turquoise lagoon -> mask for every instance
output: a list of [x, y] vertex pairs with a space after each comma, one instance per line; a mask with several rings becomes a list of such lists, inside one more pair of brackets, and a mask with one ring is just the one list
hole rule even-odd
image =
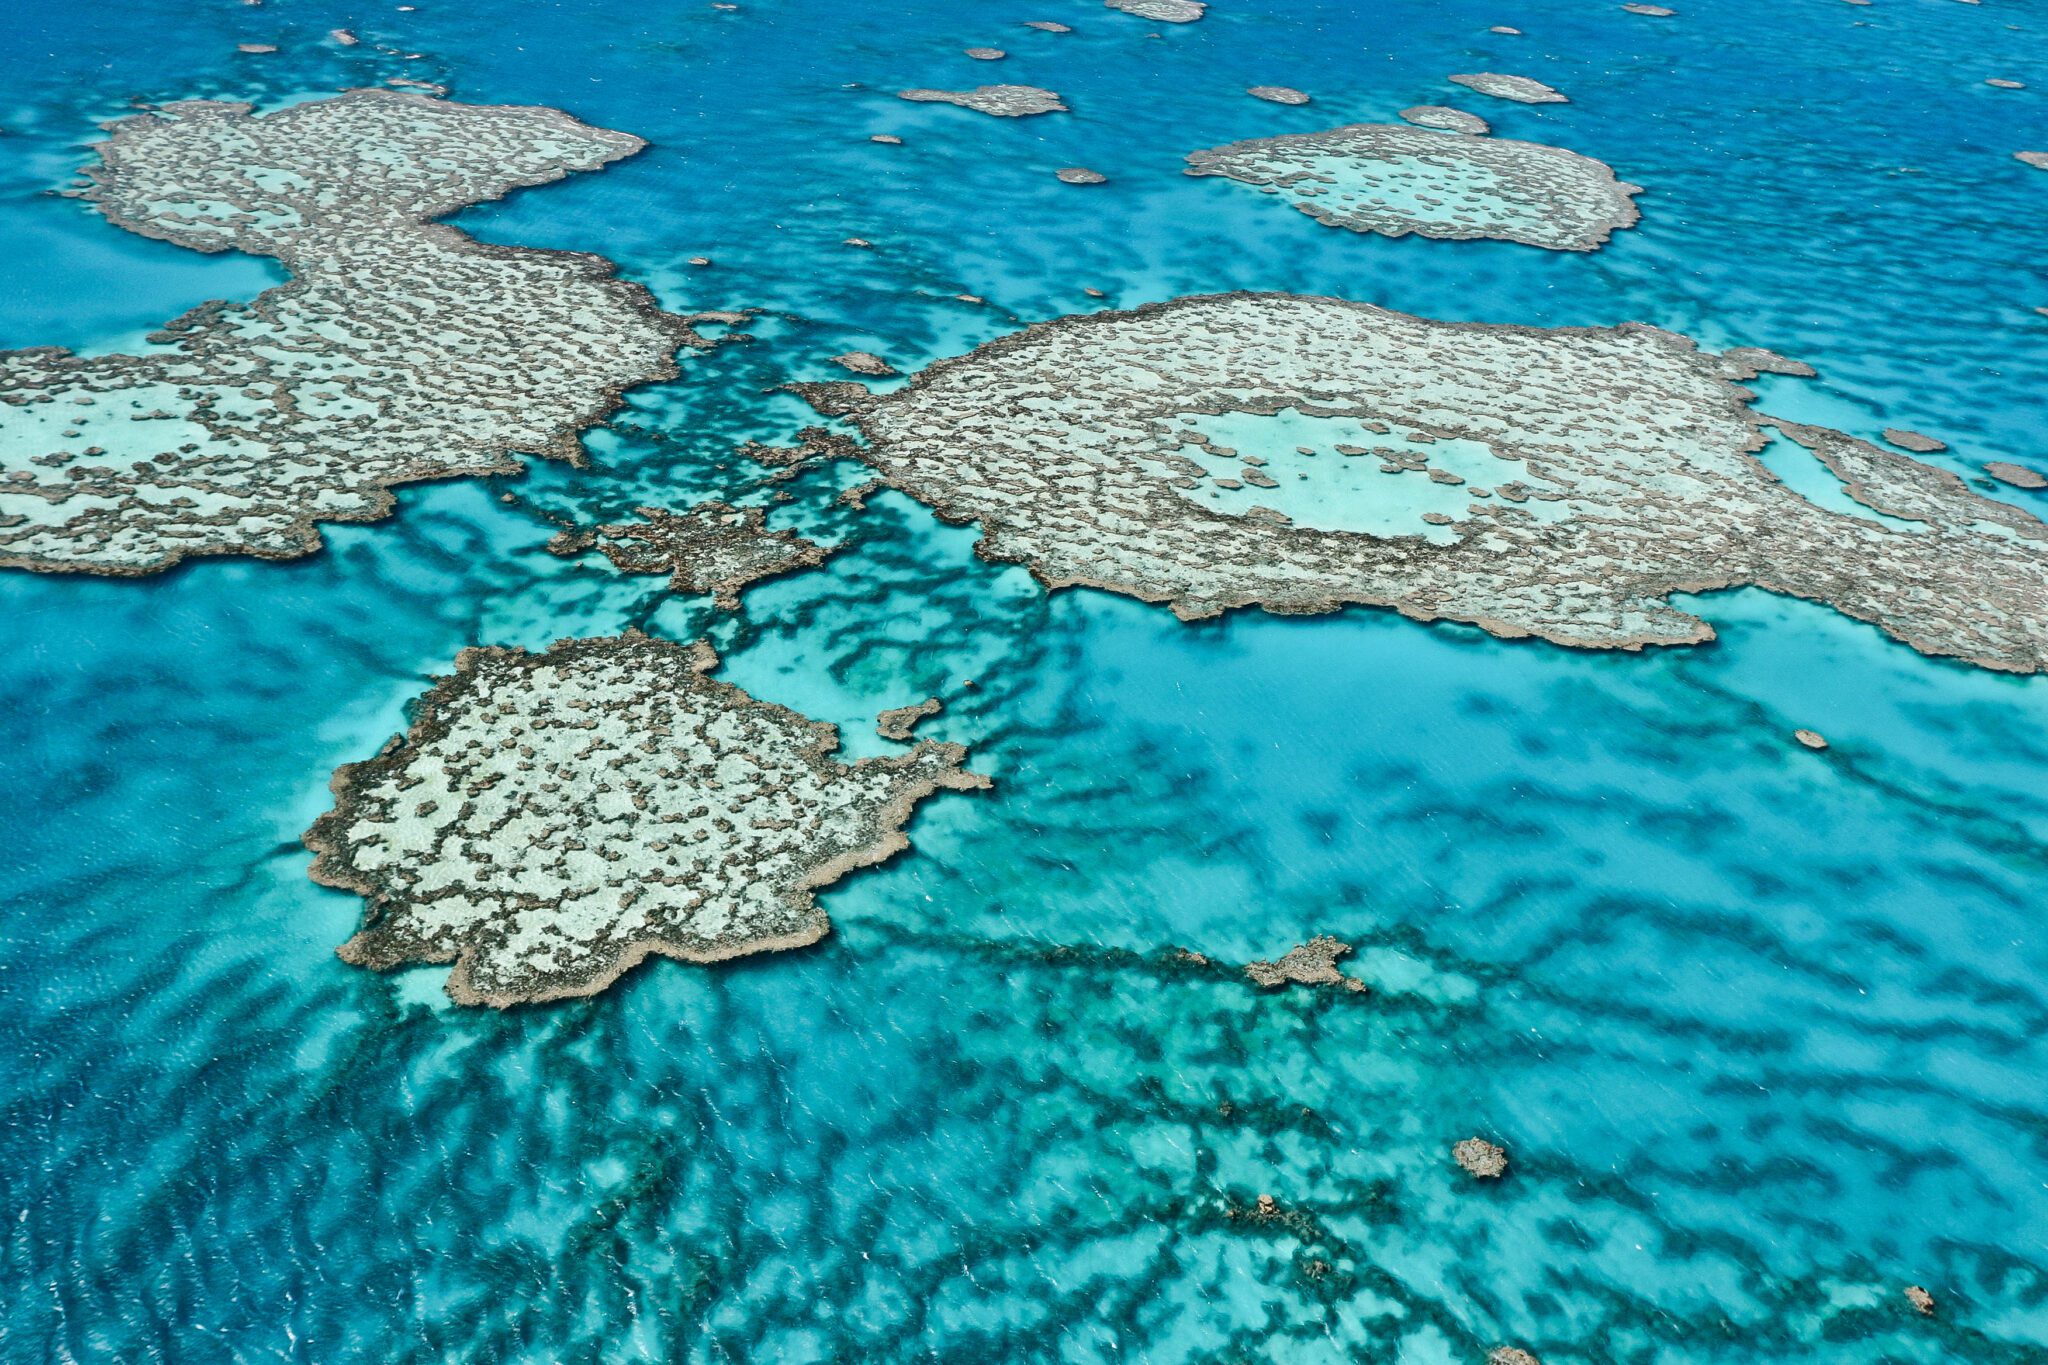
[[[1826, 609], [1750, 591], [1688, 600], [1721, 634], [1702, 649], [1581, 653], [1363, 610], [1303, 621], [1243, 612], [1192, 627], [1126, 598], [1042, 590], [903, 498], [835, 503], [859, 472], [825, 467], [775, 486], [733, 449], [813, 420], [775, 386], [865, 347], [906, 370], [1056, 314], [1240, 287], [1333, 293], [1437, 317], [1550, 325], [1643, 321], [1806, 359], [1822, 377], [1762, 384], [1768, 411], [1866, 434], [1905, 425], [1949, 440], [1944, 468], [2047, 457], [2048, 289], [2039, 243], [2048, 179], [2010, 156], [2043, 140], [2048, 18], [2020, 0], [1687, 1], [1671, 20], [1563, 0], [1352, 4], [1218, 0], [1199, 24], [1159, 26], [1081, 1], [657, 5], [110, 1], [16, 10], [0, 58], [0, 345], [118, 346], [207, 297], [244, 298], [279, 278], [268, 262], [197, 255], [123, 233], [59, 197], [95, 125], [136, 101], [219, 95], [272, 105], [396, 77], [442, 83], [460, 100], [549, 104], [651, 140], [639, 158], [459, 216], [484, 239], [600, 251], [676, 309], [759, 307], [751, 341], [695, 358], [588, 438], [592, 468], [409, 489], [389, 522], [331, 530], [325, 553], [293, 563], [208, 562], [140, 582], [1, 575], [0, 871], [0, 1355], [19, 1360], [585, 1361], [1032, 1360], [1476, 1362], [1505, 1341], [1557, 1362], [2048, 1360], [2048, 684], [1926, 659]], [[908, 853], [825, 894], [836, 932], [816, 949], [709, 969], [654, 962], [595, 1000], [496, 1014], [447, 1006], [433, 971], [376, 977], [334, 959], [361, 906], [309, 883], [298, 834], [328, 803], [327, 774], [375, 751], [457, 650], [629, 627], [717, 642], [726, 679], [843, 726], [849, 752], [879, 752], [874, 713], [941, 691], [951, 705], [928, 732], [969, 744], [997, 789], [924, 806]], [[1641, 185], [1642, 222], [1591, 255], [1344, 233], [1180, 164], [1195, 147], [1373, 119], [1428, 101], [1473, 108], [1505, 135], [1571, 147]], [[756, 587], [739, 616], [541, 548], [559, 520], [781, 491], [771, 520], [846, 547], [820, 570]], [[1256, 992], [1234, 967], [1328, 931], [1372, 993]], [[1056, 88], [1073, 113], [1008, 121], [893, 99], [896, 88], [994, 80]], [[1472, 69], [1536, 76], [1573, 103], [1522, 108], [1443, 84]], [[1510, 1177], [1481, 1188], [1449, 1165], [1449, 1143], [1477, 1132], [1511, 1148]], [[1804, 449], [1779, 441], [1772, 467], [1816, 499], [1838, 493]], [[1299, 109], [1244, 96], [1267, 82], [1311, 92]], [[1910, 1282], [1937, 1294], [1932, 1320], [1900, 1297]], [[1290, 1218], [1236, 1217], [1268, 1193]]]

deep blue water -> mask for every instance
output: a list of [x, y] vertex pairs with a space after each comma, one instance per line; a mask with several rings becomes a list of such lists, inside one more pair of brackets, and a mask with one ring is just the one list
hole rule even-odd
[[[7, 0], [0, 94], [0, 345], [115, 346], [207, 297], [245, 298], [281, 277], [269, 262], [187, 253], [115, 230], [57, 189], [129, 102], [207, 95], [274, 103], [405, 75], [477, 102], [545, 103], [651, 140], [645, 155], [457, 218], [485, 239], [602, 252], [673, 308], [760, 307], [753, 340], [696, 357], [589, 437], [593, 468], [407, 490], [392, 521], [331, 530], [323, 554], [293, 563], [206, 562], [136, 583], [0, 574], [0, 1215], [0, 1355], [9, 1360], [1038, 1360], [1475, 1362], [1505, 1340], [1557, 1362], [2048, 1360], [2048, 684], [1927, 659], [1823, 608], [1748, 591], [1698, 599], [1718, 642], [1640, 655], [1574, 652], [1360, 610], [1308, 621], [1242, 613], [1194, 627], [1121, 597], [1042, 591], [900, 497], [835, 506], [852, 470], [805, 472], [772, 520], [848, 547], [820, 570], [755, 588], [738, 618], [541, 547], [559, 519], [774, 491], [733, 448], [810, 420], [773, 386], [863, 346], [909, 370], [1038, 318], [1234, 287], [1333, 293], [1445, 318], [1547, 324], [1641, 321], [1806, 359], [1821, 379], [1762, 384], [1768, 410], [1865, 434], [1907, 425], [1950, 441], [1944, 467], [2048, 458], [2047, 176], [2010, 156], [2048, 143], [2048, 13], [2023, 0], [1689, 0], [1667, 21], [1596, 3], [1216, 3], [1200, 24], [1157, 26], [1080, 1], [886, 3], [344, 5]], [[969, 744], [995, 791], [935, 798], [913, 823], [914, 851], [825, 893], [836, 932], [815, 949], [710, 969], [655, 962], [596, 1000], [498, 1014], [446, 1006], [433, 971], [378, 978], [334, 959], [360, 902], [311, 885], [298, 835], [325, 806], [331, 769], [374, 752], [464, 644], [525, 644], [634, 626], [719, 643], [726, 679], [844, 727], [850, 752], [877, 752], [876, 711], [977, 681], [927, 732]], [[1370, 118], [1429, 101], [1474, 109], [1504, 135], [1559, 142], [1643, 185], [1642, 222], [1593, 255], [1349, 235], [1179, 165], [1192, 148]], [[1233, 967], [1325, 931], [1350, 941], [1370, 995], [1254, 992]], [[1073, 113], [1008, 121], [893, 99], [900, 86], [1049, 85]], [[1490, 68], [1546, 79], [1574, 102], [1528, 109], [1457, 91], [1442, 75]], [[1509, 1179], [1477, 1187], [1445, 1155], [1473, 1132], [1512, 1149]], [[1226, 1216], [1265, 1192], [1302, 1217], [1273, 1225]], [[1302, 109], [1247, 99], [1259, 82], [1310, 90]], [[1053, 180], [1069, 164], [1111, 177], [1091, 190]], [[1933, 1289], [1939, 1317], [1911, 1313], [1905, 1284]], [[1828, 734], [1825, 756], [1789, 744], [1796, 725]]]

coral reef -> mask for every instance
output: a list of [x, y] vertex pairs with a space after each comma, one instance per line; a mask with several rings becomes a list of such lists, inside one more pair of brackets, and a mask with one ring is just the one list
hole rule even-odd
[[245, 304], [209, 303], [165, 326], [149, 353], [84, 356], [48, 347], [1, 354], [0, 566], [117, 575], [152, 574], [193, 555], [303, 556], [319, 546], [318, 522], [374, 520], [390, 511], [392, 486], [418, 480], [519, 471], [513, 451], [579, 459], [578, 431], [611, 411], [624, 387], [673, 375], [675, 349], [700, 339], [596, 256], [485, 245], [433, 220], [463, 207], [632, 155], [642, 142], [543, 108], [468, 106], [392, 91], [360, 90], [254, 117], [246, 104], [188, 101], [113, 123], [83, 194], [119, 227], [204, 252], [239, 250], [278, 258], [294, 278]]
[[1351, 946], [1329, 935], [1321, 935], [1291, 949], [1276, 961], [1255, 961], [1246, 965], [1245, 974], [1260, 986], [1271, 988], [1294, 983], [1312, 985], [1340, 985], [1351, 991], [1362, 992], [1367, 989], [1365, 983], [1341, 973], [1335, 965], [1338, 959], [1352, 951]]
[[881, 738], [904, 743], [913, 739], [915, 730], [922, 721], [940, 713], [944, 704], [934, 696], [918, 703], [885, 710], [878, 716], [877, 733]]
[[1568, 102], [1568, 97], [1542, 82], [1523, 76], [1489, 72], [1453, 74], [1446, 79], [1485, 95], [1528, 104]]
[[1450, 106], [1432, 105], [1420, 105], [1399, 110], [1399, 115], [1403, 120], [1421, 127], [1475, 136], [1482, 136], [1490, 133], [1490, 125], [1480, 117]]
[[899, 92], [899, 97], [911, 101], [948, 103], [989, 115], [1004, 117], [1019, 117], [1052, 112], [1063, 112], [1067, 109], [1056, 92], [1028, 85], [998, 84], [981, 86], [969, 91], [951, 91], [932, 89], [910, 89]]
[[672, 589], [680, 593], [711, 596], [721, 609], [737, 610], [740, 592], [753, 582], [821, 564], [831, 551], [792, 532], [768, 529], [761, 508], [738, 508], [714, 500], [679, 511], [641, 506], [638, 521], [606, 524], [584, 533], [566, 532], [552, 539], [548, 548], [563, 555], [577, 553], [593, 544], [621, 571], [631, 573], [670, 573]]
[[1508, 1164], [1507, 1151], [1501, 1147], [1475, 1136], [1460, 1141], [1453, 1146], [1452, 1155], [1458, 1166], [1474, 1177], [1481, 1179], [1499, 1179], [1505, 1174]]
[[1410, 233], [1447, 240], [1493, 238], [1559, 250], [1591, 251], [1640, 217], [1631, 199], [1641, 188], [1618, 180], [1605, 164], [1547, 144], [1493, 138], [1451, 137], [1405, 125], [1355, 124], [1321, 132], [1250, 140], [1190, 153], [1188, 175], [1221, 175], [1284, 194], [1301, 211], [1328, 225], [1398, 237]]
[[[2048, 526], [2020, 508], [1976, 494], [1957, 476], [1839, 433], [1757, 414], [1740, 379], [1804, 368], [1754, 347], [1715, 356], [1680, 335], [1643, 325], [1555, 329], [1433, 321], [1341, 299], [1238, 292], [1055, 319], [930, 366], [889, 395], [849, 383], [797, 386], [817, 409], [849, 418], [866, 443], [822, 437], [765, 459], [851, 455], [955, 524], [980, 523], [982, 558], [1026, 564], [1046, 586], [1090, 585], [1164, 604], [1190, 621], [1249, 604], [1292, 615], [1370, 604], [1572, 646], [1627, 649], [1708, 641], [1713, 630], [1670, 596], [1749, 584], [1827, 604], [1921, 651], [2024, 674], [2048, 667]], [[1798, 495], [1755, 459], [1773, 429], [1817, 458], [1873, 516], [1829, 510]]]
[[1103, 0], [1107, 7], [1138, 17], [1166, 23], [1187, 23], [1199, 20], [1206, 10], [1206, 4], [1193, 0]]
[[651, 952], [700, 963], [809, 944], [829, 929], [815, 891], [908, 845], [901, 831], [916, 804], [937, 790], [985, 787], [958, 746], [923, 742], [901, 757], [838, 761], [836, 730], [704, 676], [717, 662], [707, 645], [687, 647], [631, 633], [618, 637], [561, 641], [543, 654], [496, 648], [471, 648], [419, 703], [411, 731], [373, 759], [338, 769], [332, 784], [337, 803], [307, 831], [315, 879], [368, 898], [364, 927], [339, 950], [345, 961], [384, 970], [412, 963], [455, 962], [446, 990], [458, 1003], [500, 1006], [597, 993]]
[[1914, 431], [1897, 428], [1885, 428], [1882, 433], [1883, 439], [1890, 444], [1914, 453], [1933, 453], [1947, 450], [1946, 443]]
[[898, 372], [882, 358], [868, 351], [853, 351], [831, 357], [832, 362], [851, 372], [874, 377], [888, 377]]

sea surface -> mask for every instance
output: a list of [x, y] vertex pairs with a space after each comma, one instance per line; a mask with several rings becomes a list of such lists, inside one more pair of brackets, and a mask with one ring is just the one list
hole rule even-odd
[[[588, 436], [589, 467], [408, 488], [387, 522], [330, 528], [323, 553], [287, 564], [218, 559], [140, 581], [0, 573], [0, 1349], [6, 1361], [831, 1361], [1474, 1362], [1512, 1342], [1546, 1363], [2048, 1361], [2048, 684], [1923, 657], [1823, 607], [1748, 590], [1683, 600], [1720, 632], [1703, 648], [1585, 653], [1362, 609], [1309, 620], [1242, 612], [1192, 626], [1129, 598], [1041, 588], [896, 494], [840, 505], [861, 471], [826, 465], [779, 484], [734, 451], [817, 419], [776, 385], [839, 376], [830, 355], [868, 348], [905, 371], [1055, 315], [1238, 288], [1334, 294], [1441, 318], [1548, 325], [1643, 322], [1809, 361], [1819, 379], [1764, 381], [1761, 407], [1865, 436], [1904, 426], [1950, 441], [1941, 468], [2048, 459], [2048, 177], [2011, 154], [2048, 145], [2048, 10], [2030, 0], [1677, 0], [1670, 19], [1595, 0], [1216, 0], [1201, 23], [1159, 25], [1080, 0], [341, 2], [334, 0], [6, 0], [0, 97], [0, 345], [117, 349], [207, 298], [245, 299], [284, 278], [272, 261], [198, 254], [117, 230], [61, 190], [105, 121], [141, 102], [220, 96], [271, 107], [393, 77], [442, 84], [459, 101], [544, 104], [650, 140], [639, 157], [456, 216], [481, 239], [600, 252], [673, 309], [755, 308], [749, 340], [694, 356]], [[596, 999], [499, 1013], [450, 1005], [436, 969], [377, 976], [336, 959], [362, 903], [309, 882], [300, 833], [329, 805], [328, 774], [377, 750], [462, 647], [614, 633], [626, 627], [717, 644], [723, 678], [842, 727], [848, 754], [883, 753], [874, 714], [940, 691], [956, 700], [923, 733], [964, 743], [997, 786], [921, 806], [908, 852], [823, 894], [835, 932], [813, 949], [706, 968], [656, 960]], [[1242, 184], [1181, 174], [1189, 150], [1393, 115], [1422, 102], [1477, 111], [1502, 135], [1569, 146], [1642, 186], [1642, 221], [1596, 253], [1364, 236], [1325, 227]], [[558, 528], [713, 497], [771, 506], [771, 522], [845, 548], [820, 569], [755, 587], [738, 615], [542, 546]], [[1256, 990], [1239, 969], [1325, 932], [1371, 991]], [[1001, 120], [892, 93], [999, 81], [1055, 88], [1072, 113]], [[1572, 102], [1521, 107], [1446, 85], [1445, 74], [1488, 69], [1544, 79]], [[1765, 458], [1811, 498], [1844, 496], [1804, 449], [1779, 441]], [[1510, 1149], [1505, 1181], [1470, 1181], [1447, 1150], [1475, 1133]], [[1310, 91], [1302, 108], [1247, 98], [1255, 83]]]

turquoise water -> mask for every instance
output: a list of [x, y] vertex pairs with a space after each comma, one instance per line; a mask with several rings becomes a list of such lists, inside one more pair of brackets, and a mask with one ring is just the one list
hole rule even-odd
[[[1180, 492], [1192, 501], [1240, 516], [1256, 505], [1280, 512], [1298, 526], [1388, 536], [1419, 536], [1436, 543], [1452, 543], [1459, 533], [1454, 523], [1468, 519], [1478, 489], [1491, 498], [1494, 484], [1517, 484], [1534, 491], [1557, 491], [1518, 461], [1500, 457], [1482, 442], [1438, 439], [1404, 431], [1376, 434], [1354, 419], [1307, 416], [1292, 408], [1268, 416], [1239, 413], [1187, 415], [1184, 428], [1207, 438], [1207, 444], [1189, 444], [1177, 453], [1201, 467], [1205, 476]], [[1550, 501], [1526, 499], [1521, 506], [1539, 521], [1559, 521], [1566, 514]]]
[[[127, 102], [207, 95], [276, 103], [394, 76], [446, 84], [456, 99], [551, 104], [654, 144], [632, 161], [458, 216], [484, 239], [599, 251], [674, 308], [761, 307], [753, 340], [696, 358], [589, 438], [593, 468], [407, 489], [392, 521], [329, 530], [326, 552], [294, 563], [206, 562], [137, 583], [0, 574], [0, 830], [1, 1353], [11, 1360], [1042, 1360], [1470, 1362], [1509, 1340], [1555, 1362], [2026, 1361], [2048, 1358], [2047, 684], [1926, 659], [1828, 610], [1747, 590], [1686, 601], [1721, 633], [1712, 646], [1635, 655], [1574, 652], [1361, 610], [1307, 621], [1241, 613], [1193, 627], [1121, 597], [1043, 591], [901, 497], [836, 504], [858, 472], [818, 468], [778, 486], [731, 451], [814, 419], [774, 386], [869, 348], [907, 372], [1038, 318], [1234, 287], [1335, 293], [1437, 317], [1545, 324], [1644, 322], [1805, 359], [1821, 378], [1760, 382], [1765, 410], [1870, 436], [1901, 425], [1950, 441], [1942, 468], [2047, 459], [2048, 289], [2039, 246], [2048, 179], [2009, 154], [2041, 143], [2048, 57], [2039, 10], [2008, 0], [1690, 1], [1669, 21], [1578, 3], [1214, 4], [1200, 24], [1154, 25], [1075, 0], [1004, 3], [460, 6], [106, 4], [14, 9], [0, 61], [0, 345], [117, 346], [206, 297], [245, 298], [277, 279], [270, 264], [147, 243], [52, 195]], [[309, 883], [298, 834], [328, 803], [327, 774], [375, 751], [464, 644], [524, 644], [633, 626], [717, 643], [729, 681], [842, 726], [851, 753], [881, 752], [874, 713], [939, 692], [949, 708], [920, 732], [969, 744], [998, 787], [921, 807], [910, 853], [824, 894], [836, 932], [813, 950], [708, 969], [656, 962], [595, 1000], [498, 1014], [447, 1007], [432, 971], [377, 978], [334, 959], [361, 906]], [[1479, 109], [1503, 135], [1571, 147], [1643, 184], [1641, 224], [1592, 255], [1342, 234], [1180, 169], [1187, 150], [1448, 102]], [[773, 523], [846, 548], [821, 569], [753, 589], [739, 618], [542, 546], [557, 527], [710, 496], [767, 504]], [[1372, 993], [1256, 992], [1234, 970], [1328, 931]], [[995, 80], [1058, 89], [1074, 113], [1011, 121], [893, 99], [895, 88]], [[1460, 93], [1441, 75], [1490, 68], [1547, 80], [1574, 102], [1527, 108]], [[1478, 1132], [1510, 1147], [1509, 1178], [1480, 1188], [1449, 1165], [1449, 1143]], [[1782, 441], [1780, 475], [1817, 499], [1832, 475]], [[1229, 1215], [1264, 1193], [1300, 1217], [1264, 1224]], [[1300, 109], [1244, 97], [1262, 82], [1310, 91]], [[1910, 1282], [1937, 1294], [1932, 1321], [1899, 1297]], [[1051, 174], [1077, 164], [1111, 177], [1078, 189]]]

